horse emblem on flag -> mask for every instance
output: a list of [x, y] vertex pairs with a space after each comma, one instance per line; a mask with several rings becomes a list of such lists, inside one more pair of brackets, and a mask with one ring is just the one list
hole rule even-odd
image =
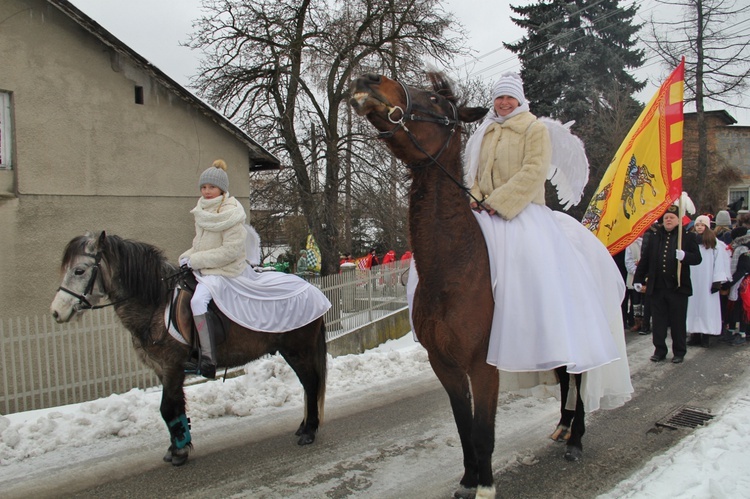
[[652, 197], [657, 197], [657, 192], [652, 182], [655, 177], [649, 170], [646, 164], [638, 165], [636, 159], [635, 155], [632, 155], [629, 162], [621, 199], [623, 203], [623, 213], [626, 218], [630, 218], [630, 214], [636, 212], [635, 195], [636, 189], [640, 188], [640, 195], [639, 200], [641, 205], [645, 205], [644, 190], [647, 184], [651, 189]]

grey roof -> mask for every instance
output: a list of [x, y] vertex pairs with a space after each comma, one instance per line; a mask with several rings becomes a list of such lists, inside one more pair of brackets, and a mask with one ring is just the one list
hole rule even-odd
[[49, 4], [53, 5], [104, 44], [129, 59], [170, 91], [186, 102], [194, 107], [210, 119], [247, 145], [250, 157], [250, 170], [280, 169], [280, 160], [255, 141], [241, 129], [220, 113], [179, 84], [142, 56], [136, 52], [67, 0], [47, 0]]

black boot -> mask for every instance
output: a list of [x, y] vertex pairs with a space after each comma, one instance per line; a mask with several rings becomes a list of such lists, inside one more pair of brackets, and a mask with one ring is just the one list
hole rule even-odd
[[690, 346], [700, 346], [701, 344], [701, 336], [700, 334], [690, 333], [687, 341], [687, 345]]
[[710, 342], [711, 336], [707, 334], [701, 334], [700, 341], [700, 346], [704, 348], [709, 348], [710, 346]]
[[199, 337], [201, 350], [200, 353], [200, 361], [196, 358], [191, 359], [185, 363], [185, 373], [198, 374], [210, 379], [215, 378], [216, 372], [216, 365], [214, 336], [211, 330], [211, 326], [205, 314], [194, 316], [194, 320]]

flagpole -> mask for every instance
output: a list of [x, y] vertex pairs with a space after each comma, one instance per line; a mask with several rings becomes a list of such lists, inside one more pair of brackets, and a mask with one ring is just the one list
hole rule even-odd
[[[683, 225], [684, 209], [683, 198], [682, 194], [679, 199], [679, 218], [678, 233], [677, 250], [682, 250]], [[678, 259], [677, 266], [677, 278], [678, 288], [680, 287], [681, 275], [681, 267], [682, 261]]]

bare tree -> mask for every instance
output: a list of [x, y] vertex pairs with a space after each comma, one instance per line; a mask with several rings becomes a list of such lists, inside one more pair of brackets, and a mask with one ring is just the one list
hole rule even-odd
[[[698, 157], [695, 185], [686, 187], [696, 187], [689, 193], [700, 210], [704, 195], [701, 187], [709, 177], [709, 173], [724, 168], [724, 165], [712, 164], [708, 154], [708, 133], [704, 115], [706, 100], [729, 105], [747, 89], [747, 78], [750, 74], [750, 5], [744, 0], [656, 0], [661, 4], [670, 8], [671, 21], [657, 21], [652, 17], [650, 24], [650, 34], [646, 43], [665, 63], [670, 70], [677, 66], [685, 55], [685, 102], [695, 102], [698, 128]], [[679, 9], [683, 14], [681, 19], [673, 14]]]
[[[447, 36], [454, 20], [439, 8], [439, 0], [329, 0], [204, 0], [205, 15], [195, 23], [197, 30], [190, 40], [190, 47], [202, 49], [205, 57], [194, 83], [198, 91], [213, 105], [263, 142], [291, 168], [295, 196], [286, 201], [296, 201], [322, 251], [322, 274], [337, 272], [338, 268], [341, 181], [343, 152], [354, 155], [344, 117], [350, 79], [367, 68], [385, 70], [393, 65], [410, 72], [421, 66], [421, 57], [426, 54], [441, 60], [458, 51], [463, 41], [459, 36]], [[320, 172], [310, 166], [320, 165]]]

